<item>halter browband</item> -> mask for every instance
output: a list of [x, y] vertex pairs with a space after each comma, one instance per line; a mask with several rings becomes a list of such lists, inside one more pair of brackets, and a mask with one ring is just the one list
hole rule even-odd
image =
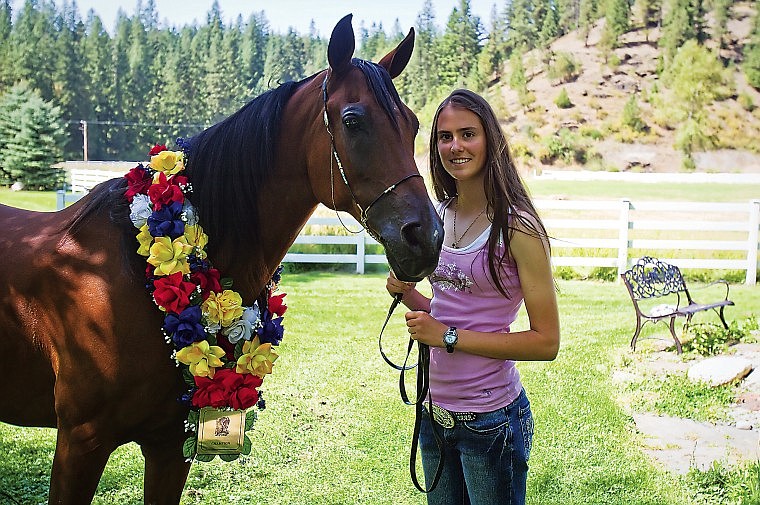
[[[378, 238], [374, 232], [367, 226], [368, 213], [372, 206], [376, 204], [383, 196], [389, 193], [405, 181], [414, 177], [421, 177], [420, 173], [415, 173], [404, 176], [398, 181], [388, 187], [372, 200], [370, 204], [363, 208], [359, 203], [348, 181], [345, 170], [337, 152], [335, 144], [335, 139], [331, 129], [327, 109], [328, 96], [327, 89], [327, 85], [330, 72], [327, 70], [321, 87], [323, 100], [323, 118], [325, 126], [331, 140], [331, 151], [339, 170], [342, 179], [349, 191], [353, 202], [358, 208], [360, 212], [360, 220], [361, 224], [369, 233], [374, 239]], [[332, 157], [330, 161], [331, 173], [331, 186], [332, 184]], [[334, 196], [333, 194], [333, 207], [335, 207]]]

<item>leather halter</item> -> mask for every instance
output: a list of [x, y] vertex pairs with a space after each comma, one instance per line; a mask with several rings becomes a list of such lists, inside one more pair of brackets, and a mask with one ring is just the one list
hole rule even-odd
[[[366, 207], [362, 207], [359, 203], [349, 183], [346, 173], [335, 146], [335, 139], [331, 129], [327, 109], [328, 96], [327, 87], [330, 71], [327, 70], [321, 87], [323, 99], [323, 118], [325, 126], [331, 140], [331, 148], [332, 156], [330, 161], [331, 173], [331, 189], [332, 187], [332, 158], [334, 158], [339, 170], [342, 179], [349, 191], [353, 202], [358, 208], [360, 212], [360, 221], [362, 226], [377, 240], [378, 238], [374, 231], [370, 229], [367, 223], [368, 215], [369, 210], [385, 195], [389, 193], [402, 183], [414, 177], [423, 177], [418, 173], [408, 174], [395, 183], [389, 186], [376, 197]], [[335, 207], [334, 194], [333, 195], [333, 207]]]

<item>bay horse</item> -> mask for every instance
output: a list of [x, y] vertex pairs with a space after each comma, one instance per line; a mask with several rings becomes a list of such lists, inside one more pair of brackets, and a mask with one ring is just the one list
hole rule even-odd
[[[0, 266], [0, 371], [0, 421], [17, 425], [58, 428], [50, 483], [49, 504], [90, 503], [110, 454], [121, 445], [134, 440], [145, 458], [144, 501], [153, 504], [176, 504], [180, 500], [191, 464], [182, 455], [187, 409], [177, 399], [185, 388], [161, 332], [163, 316], [145, 291], [145, 259], [135, 252], [137, 245], [125, 195], [126, 179], [120, 177], [100, 184], [77, 203], [59, 212], [32, 212], [0, 205], [0, 255], [5, 258]], [[300, 81], [284, 84], [257, 97], [229, 117], [190, 139], [186, 174], [192, 186], [191, 200], [209, 237], [208, 253], [218, 271], [235, 280], [235, 289], [249, 306], [261, 293], [318, 203], [352, 214], [384, 246], [390, 266], [401, 279], [419, 281], [435, 269], [444, 233], [412, 155], [418, 120], [402, 102], [392, 82], [407, 65], [414, 45], [414, 30], [378, 63], [353, 58], [354, 36], [350, 14], [336, 24], [328, 45], [329, 68]]]

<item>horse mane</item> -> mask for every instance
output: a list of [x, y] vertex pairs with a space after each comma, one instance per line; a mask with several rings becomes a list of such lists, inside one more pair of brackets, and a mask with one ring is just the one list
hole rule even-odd
[[[259, 247], [258, 242], [249, 238], [259, 236], [261, 218], [258, 214], [257, 199], [265, 181], [273, 175], [276, 166], [275, 153], [280, 133], [281, 116], [286, 103], [300, 86], [314, 78], [316, 74], [299, 81], [289, 81], [256, 97], [235, 113], [184, 142], [187, 157], [185, 173], [193, 188], [189, 198], [199, 215], [199, 221], [210, 238], [209, 255], [222, 247], [248, 246], [246, 254], [256, 254], [250, 247]], [[129, 218], [129, 205], [123, 195], [127, 187], [125, 178], [121, 178], [100, 185], [93, 189], [82, 206], [65, 225], [72, 234], [96, 212], [108, 212], [112, 221], [125, 232], [124, 248], [127, 255], [134, 250], [134, 228]], [[406, 111], [387, 71], [376, 63], [354, 58], [351, 63], [362, 72], [377, 101], [394, 125], [398, 127], [397, 110], [406, 118]]]

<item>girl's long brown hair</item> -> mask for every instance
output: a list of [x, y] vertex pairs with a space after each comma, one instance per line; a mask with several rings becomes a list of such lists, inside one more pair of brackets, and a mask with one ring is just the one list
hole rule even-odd
[[[510, 215], [534, 236], [548, 243], [548, 236], [545, 228], [522, 180], [516, 168], [506, 139], [494, 112], [486, 100], [478, 94], [466, 89], [456, 89], [439, 106], [435, 113], [431, 129], [429, 162], [435, 196], [437, 200], [441, 202], [457, 196], [456, 180], [444, 169], [437, 147], [437, 130], [438, 120], [441, 110], [448, 106], [469, 110], [478, 116], [482, 123], [487, 141], [487, 158], [485, 167], [484, 188], [487, 201], [487, 215], [492, 224], [488, 240], [488, 269], [498, 291], [505, 297], [510, 297], [501, 280], [501, 275], [504, 271], [504, 261], [511, 259], [510, 242], [515, 230], [514, 225], [510, 226]], [[497, 253], [497, 248], [503, 236], [505, 248], [502, 254]]]

